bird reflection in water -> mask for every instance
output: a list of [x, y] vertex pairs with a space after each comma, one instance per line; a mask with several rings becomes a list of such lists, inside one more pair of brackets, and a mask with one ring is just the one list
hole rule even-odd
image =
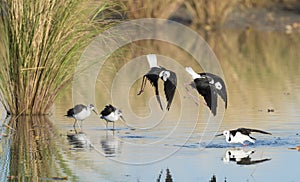
[[226, 150], [225, 155], [223, 158], [223, 162], [226, 163], [233, 162], [237, 164], [238, 165], [251, 165], [260, 163], [271, 160], [270, 158], [266, 158], [254, 160], [250, 157], [255, 151], [256, 150], [251, 150], [245, 151], [244, 149], [238, 148], [232, 148], [234, 149], [230, 149]]
[[121, 143], [119, 139], [114, 135], [114, 131], [112, 131], [112, 135], [108, 133], [110, 132], [108, 131], [106, 131], [106, 134], [100, 141], [101, 146], [105, 156], [108, 157], [114, 157], [121, 153], [120, 147]]
[[[173, 182], [173, 180], [169, 167], [168, 169], [167, 167], [166, 172], [165, 182]], [[155, 180], [158, 182], [164, 181], [163, 180], [162, 178], [163, 170], [161, 170], [159, 175], [157, 179]]]
[[87, 137], [87, 135], [83, 132], [74, 132], [74, 133], [72, 132], [67, 134], [67, 138], [69, 143], [72, 147], [72, 149], [78, 150], [79, 149], [88, 149], [92, 148], [91, 142], [90, 141]]

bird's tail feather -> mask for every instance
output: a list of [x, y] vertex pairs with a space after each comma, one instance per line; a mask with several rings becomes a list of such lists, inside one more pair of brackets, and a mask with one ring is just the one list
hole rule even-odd
[[200, 75], [195, 72], [191, 67], [187, 67], [185, 68], [187, 72], [191, 75], [193, 79], [200, 78]]
[[157, 58], [155, 54], [148, 54], [147, 56], [147, 60], [151, 69], [153, 67], [158, 67], [157, 62]]

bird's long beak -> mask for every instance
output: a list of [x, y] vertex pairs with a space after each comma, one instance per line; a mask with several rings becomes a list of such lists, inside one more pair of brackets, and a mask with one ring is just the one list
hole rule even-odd
[[98, 115], [96, 111], [93, 109], [92, 111], [97, 115]]
[[216, 136], [214, 137], [223, 136], [223, 133], [215, 135]]
[[120, 117], [125, 123], [126, 121], [122, 115]]

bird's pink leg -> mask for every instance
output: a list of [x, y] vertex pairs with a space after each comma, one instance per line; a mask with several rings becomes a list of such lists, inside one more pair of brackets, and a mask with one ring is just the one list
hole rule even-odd
[[143, 93], [144, 91], [145, 85], [146, 87], [147, 79], [146, 81], [145, 77], [144, 75], [142, 82], [141, 88], [138, 94], [136, 95], [139, 95]]
[[193, 99], [194, 102], [198, 107], [199, 103], [196, 96], [193, 95], [189, 90], [187, 86], [190, 84], [188, 83], [184, 83], [184, 86], [187, 92], [192, 99]]
[[73, 125], [74, 130], [77, 135], [76, 125], [77, 121], [75, 118], [75, 121]]
[[[184, 83], [184, 86], [186, 90], [189, 95], [193, 100], [196, 105], [197, 105], [198, 107], [199, 103], [197, 99], [198, 97], [193, 95], [189, 90], [187, 87], [189, 84], [190, 83]], [[208, 105], [205, 103], [201, 103], [206, 106]]]

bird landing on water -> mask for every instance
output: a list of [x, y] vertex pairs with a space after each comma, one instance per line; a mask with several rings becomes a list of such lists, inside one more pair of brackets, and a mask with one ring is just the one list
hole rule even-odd
[[221, 134], [216, 135], [216, 136], [220, 136], [224, 135], [227, 143], [240, 143], [244, 145], [244, 146], [246, 145], [245, 142], [248, 141], [252, 143], [255, 143], [255, 138], [249, 135], [253, 132], [257, 132], [258, 133], [272, 135], [271, 133], [264, 131], [256, 129], [242, 128], [237, 128], [239, 129], [230, 130], [226, 130]]

